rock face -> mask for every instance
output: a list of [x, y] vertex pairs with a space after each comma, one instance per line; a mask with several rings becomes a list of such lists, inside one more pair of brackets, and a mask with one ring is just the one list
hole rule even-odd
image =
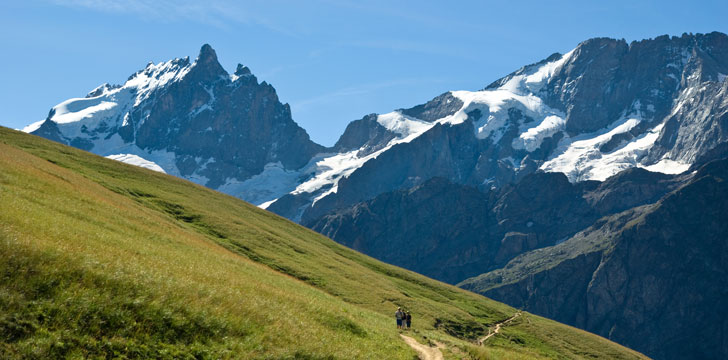
[[443, 178], [434, 178], [414, 188], [381, 194], [372, 200], [364, 202], [338, 214], [326, 216], [312, 226], [313, 229], [334, 239], [338, 242], [384, 261], [450, 282], [479, 274], [468, 270], [486, 268], [489, 261], [488, 252], [494, 252], [492, 243], [482, 241], [495, 226], [496, 220], [489, 211], [490, 196], [471, 187], [454, 184]]
[[86, 98], [69, 100], [54, 107], [45, 121], [32, 133], [106, 156], [132, 154], [158, 164], [165, 172], [186, 178], [212, 188], [224, 190], [244, 199], [253, 199], [258, 195], [236, 190], [234, 185], [261, 173], [268, 164], [274, 164], [283, 171], [299, 169], [324, 148], [312, 142], [306, 132], [292, 120], [289, 106], [280, 102], [273, 87], [265, 82], [259, 83], [247, 67], [240, 65], [231, 77], [218, 62], [215, 51], [208, 45], [203, 45], [194, 64], [185, 58], [158, 64], [150, 64], [144, 69], [130, 76], [127, 82], [120, 86], [103, 85], [89, 93]]
[[571, 184], [563, 174], [539, 172], [525, 176], [520, 182], [484, 192], [472, 187], [453, 183], [443, 178], [434, 178], [414, 188], [381, 194], [372, 199], [323, 217], [306, 225], [338, 242], [377, 258], [449, 283], [455, 283], [503, 266], [510, 260], [527, 251], [553, 245], [568, 238], [601, 218], [636, 206], [653, 203], [685, 181], [686, 176], [665, 175], [635, 168], [623, 172], [603, 182], [592, 181]]
[[339, 153], [358, 150], [357, 156], [365, 156], [380, 150], [396, 137], [396, 133], [390, 131], [377, 122], [377, 114], [369, 114], [361, 119], [353, 121], [347, 125], [345, 131], [334, 146], [335, 151]]
[[520, 308], [597, 333], [658, 359], [718, 359], [728, 357], [728, 231], [728, 159], [708, 163], [696, 172], [687, 184], [672, 192], [655, 204], [639, 207], [605, 218], [560, 244], [526, 253], [512, 260], [503, 268], [463, 282], [461, 286]]

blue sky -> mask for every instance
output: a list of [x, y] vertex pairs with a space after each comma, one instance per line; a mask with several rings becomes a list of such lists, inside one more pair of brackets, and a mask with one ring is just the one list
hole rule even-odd
[[555, 52], [567, 52], [585, 39], [600, 36], [638, 40], [663, 34], [702, 33], [716, 31], [728, 33], [728, 1], [494, 1], [355, 1], [311, 0], [307, 1], [151, 0], [4, 0], [0, 5], [0, 125], [17, 128], [45, 118], [50, 108], [65, 99], [82, 96], [103, 82], [120, 83], [147, 64], [185, 56], [196, 57], [202, 43], [211, 43], [224, 67], [231, 73], [238, 62], [249, 66], [261, 81], [266, 80], [277, 89], [280, 100], [292, 105], [293, 118], [319, 143], [332, 146], [348, 122], [373, 112], [381, 113], [422, 103], [448, 90], [476, 90], [526, 64], [536, 62]]

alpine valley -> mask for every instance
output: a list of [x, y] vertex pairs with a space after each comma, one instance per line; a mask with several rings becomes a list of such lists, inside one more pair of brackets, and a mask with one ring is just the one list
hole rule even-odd
[[633, 42], [604, 38], [589, 39], [565, 54], [553, 54], [538, 63], [527, 65], [477, 91], [448, 91], [423, 104], [382, 114], [370, 114], [351, 122], [333, 147], [318, 146], [294, 121], [289, 106], [280, 102], [272, 85], [259, 81], [246, 66], [239, 65], [233, 75], [225, 72], [210, 45], [203, 45], [195, 62], [185, 58], [146, 66], [120, 85], [103, 84], [82, 98], [72, 98], [53, 107], [46, 119], [25, 127], [24, 131], [109, 158], [174, 175], [239, 198], [302, 224], [340, 243], [384, 261], [480, 293], [513, 306], [590, 331], [658, 359], [728, 359], [728, 123], [728, 35], [716, 33], [661, 37]]

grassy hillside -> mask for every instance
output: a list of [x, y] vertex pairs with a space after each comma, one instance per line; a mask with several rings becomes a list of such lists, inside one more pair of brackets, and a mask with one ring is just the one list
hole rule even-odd
[[0, 358], [254, 358], [277, 359], [411, 359], [417, 355], [399, 338], [392, 316], [398, 305], [413, 311], [414, 335], [421, 343], [433, 339], [444, 344], [447, 358], [641, 358], [639, 354], [597, 336], [525, 313], [480, 347], [473, 341], [488, 332], [488, 327], [513, 315], [517, 310], [480, 296], [380, 262], [339, 245], [325, 237], [237, 199], [170, 176], [119, 163], [26, 134], [0, 127]]

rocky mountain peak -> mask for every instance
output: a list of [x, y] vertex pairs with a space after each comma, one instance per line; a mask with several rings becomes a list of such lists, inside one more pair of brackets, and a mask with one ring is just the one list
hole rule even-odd
[[237, 64], [237, 66], [236, 70], [234, 74], [239, 77], [250, 75], [252, 74], [250, 69], [246, 66], [241, 64]]
[[373, 113], [365, 116], [361, 119], [350, 122], [334, 146], [335, 151], [344, 152], [359, 149], [361, 153], [376, 151], [386, 144], [395, 137], [395, 134], [389, 131], [377, 122], [378, 114]]
[[[289, 106], [280, 102], [273, 87], [265, 82], [259, 83], [248, 67], [238, 65], [236, 75], [231, 77], [220, 64], [215, 51], [208, 43], [201, 47], [198, 58], [191, 65], [188, 57], [148, 65], [143, 69], [134, 73], [123, 86], [102, 85], [91, 91], [85, 99], [70, 99], [54, 107], [46, 120], [27, 130], [38, 135], [105, 156], [118, 158], [122, 155], [131, 155], [156, 164], [166, 172], [229, 193], [248, 199], [247, 185], [241, 185], [251, 177], [268, 169], [277, 171], [298, 169], [324, 148], [311, 141], [307, 133], [292, 120]], [[268, 200], [265, 194], [256, 193], [257, 198]]]
[[207, 64], [212, 62], [216, 62], [218, 61], [216, 53], [214, 49], [208, 44], [203, 44], [200, 50], [197, 61], [202, 64]]
[[652, 120], [660, 120], [670, 113], [674, 100], [682, 91], [699, 85], [706, 81], [720, 80], [728, 71], [728, 36], [721, 33], [705, 34], [685, 34], [681, 37], [664, 36], [628, 43], [624, 39], [596, 38], [583, 41], [572, 51], [568, 60], [552, 76], [540, 94], [548, 105], [565, 113], [566, 124], [565, 129], [569, 135], [596, 131], [606, 128], [622, 117], [632, 115], [638, 116], [646, 127]]
[[208, 44], [204, 44], [201, 48], [197, 59], [193, 68], [190, 72], [190, 75], [197, 77], [198, 76], [205, 79], [215, 79], [218, 77], [227, 77], [228, 74], [219, 62], [215, 50]]
[[90, 98], [99, 96], [107, 92], [121, 87], [121, 85], [117, 85], [113, 84], [103, 83], [103, 84], [99, 86], [91, 91], [86, 95], [86, 98]]

